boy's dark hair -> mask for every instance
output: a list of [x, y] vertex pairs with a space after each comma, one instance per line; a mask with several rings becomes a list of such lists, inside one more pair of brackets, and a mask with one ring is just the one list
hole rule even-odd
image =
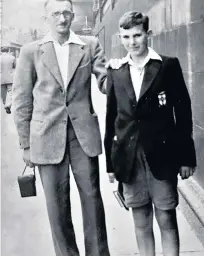
[[131, 11], [127, 12], [120, 18], [119, 23], [119, 27], [125, 29], [129, 29], [134, 27], [135, 26], [142, 24], [145, 31], [146, 33], [149, 29], [149, 17], [139, 12], [135, 11]]
[[[73, 9], [73, 4], [72, 0], [54, 0], [57, 1], [66, 1], [70, 3]], [[53, 1], [51, 0], [46, 0], [44, 4], [44, 6], [45, 10], [47, 6], [50, 1]]]

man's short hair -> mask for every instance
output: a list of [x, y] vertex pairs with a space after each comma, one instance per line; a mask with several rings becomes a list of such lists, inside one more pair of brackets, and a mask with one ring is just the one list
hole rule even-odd
[[147, 32], [149, 29], [149, 17], [139, 12], [135, 11], [130, 11], [128, 12], [127, 12], [120, 18], [119, 23], [119, 27], [125, 29], [129, 29], [141, 24], [143, 25], [143, 29]]
[[49, 2], [54, 1], [66, 1], [70, 3], [73, 9], [73, 4], [72, 0], [46, 0], [44, 4], [44, 6], [45, 10]]

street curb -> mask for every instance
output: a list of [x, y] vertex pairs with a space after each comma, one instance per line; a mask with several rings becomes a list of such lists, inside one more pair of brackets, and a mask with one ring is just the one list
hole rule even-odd
[[181, 197], [180, 198], [180, 204], [181, 210], [191, 227], [194, 231], [196, 235], [204, 247], [204, 190], [193, 178], [189, 178], [189, 179], [184, 181], [180, 180], [179, 181], [178, 186], [178, 190]]

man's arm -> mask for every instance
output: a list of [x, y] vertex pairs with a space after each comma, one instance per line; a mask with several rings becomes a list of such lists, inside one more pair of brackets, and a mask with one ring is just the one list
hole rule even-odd
[[29, 148], [30, 144], [30, 121], [32, 116], [33, 106], [33, 88], [35, 83], [36, 77], [34, 65], [33, 60], [33, 54], [29, 46], [24, 46], [21, 50], [19, 58], [19, 62], [16, 69], [14, 78], [13, 87], [13, 92], [12, 94], [14, 119], [19, 137], [20, 148], [24, 149]]
[[179, 62], [176, 57], [174, 61], [173, 77], [174, 83], [177, 87], [174, 87], [174, 110], [176, 123], [177, 135], [177, 139], [179, 140], [180, 158], [181, 170], [181, 174], [182, 178], [188, 178], [187, 172], [189, 176], [193, 174], [194, 167], [196, 167], [196, 158], [194, 142], [192, 137], [193, 131], [192, 111], [191, 106], [191, 102], [190, 98], [183, 76], [182, 70]]
[[109, 178], [110, 182], [114, 182], [114, 170], [112, 165], [111, 156], [111, 152], [113, 139], [115, 135], [115, 121], [117, 114], [117, 103], [115, 95], [113, 83], [112, 78], [111, 70], [109, 68], [107, 78], [107, 99], [106, 118], [106, 124], [105, 137], [104, 141], [106, 157], [107, 171], [109, 174]]
[[107, 84], [106, 80], [107, 74], [107, 70], [105, 66], [107, 61], [105, 56], [104, 51], [98, 39], [96, 38], [95, 37], [92, 46], [92, 72], [96, 77], [100, 91], [105, 94], [106, 92], [106, 84]]

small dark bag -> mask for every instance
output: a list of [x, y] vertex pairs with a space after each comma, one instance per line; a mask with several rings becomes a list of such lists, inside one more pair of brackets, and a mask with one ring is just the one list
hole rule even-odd
[[21, 176], [18, 176], [18, 182], [21, 195], [21, 197], [27, 197], [36, 196], [36, 183], [35, 185], [36, 180], [35, 171], [35, 166], [33, 169], [33, 174], [24, 175], [25, 171], [27, 167], [26, 165]]

